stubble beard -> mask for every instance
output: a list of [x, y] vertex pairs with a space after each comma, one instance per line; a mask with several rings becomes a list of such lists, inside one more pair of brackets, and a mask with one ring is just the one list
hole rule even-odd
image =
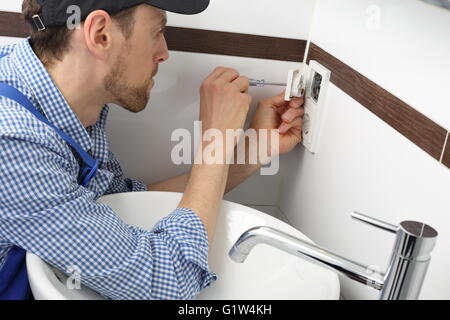
[[122, 56], [121, 56], [111, 71], [104, 79], [104, 88], [114, 99], [119, 105], [133, 113], [137, 113], [145, 109], [149, 101], [150, 95], [150, 86], [152, 79], [149, 78], [142, 86], [138, 87], [127, 85], [124, 81], [125, 68]]

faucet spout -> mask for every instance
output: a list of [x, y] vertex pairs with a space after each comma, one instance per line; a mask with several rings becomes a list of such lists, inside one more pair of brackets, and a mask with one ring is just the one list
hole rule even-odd
[[230, 250], [229, 255], [232, 260], [239, 263], [243, 263], [253, 248], [259, 244], [266, 244], [324, 267], [330, 269], [375, 289], [380, 290], [383, 288], [384, 279], [384, 274], [377, 273], [371, 268], [340, 256], [328, 250], [280, 231], [273, 228], [263, 226], [252, 228], [243, 233]]

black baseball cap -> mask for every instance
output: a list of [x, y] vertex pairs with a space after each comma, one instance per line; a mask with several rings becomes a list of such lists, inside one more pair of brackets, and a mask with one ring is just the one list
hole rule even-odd
[[74, 13], [67, 9], [74, 5], [79, 7], [81, 11], [81, 21], [84, 21], [90, 13], [96, 10], [104, 10], [111, 15], [132, 7], [142, 4], [147, 4], [171, 12], [190, 15], [199, 13], [203, 11], [208, 7], [210, 0], [37, 0], [42, 7], [39, 14], [34, 16], [30, 23], [39, 30], [52, 27], [58, 27], [66, 25], [68, 18]]

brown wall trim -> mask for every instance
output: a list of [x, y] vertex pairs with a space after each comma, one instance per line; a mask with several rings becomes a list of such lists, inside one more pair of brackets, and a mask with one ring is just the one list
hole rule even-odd
[[23, 20], [20, 13], [0, 11], [0, 36], [17, 37], [27, 37], [29, 34], [29, 27], [27, 23]]
[[301, 40], [280, 38], [245, 34], [204, 30], [173, 27], [168, 27], [166, 34], [169, 50], [202, 53], [266, 59], [286, 61], [302, 62], [306, 46], [306, 40]]
[[440, 126], [364, 76], [311, 42], [307, 61], [316, 60], [331, 71], [331, 82], [384, 121], [434, 158], [440, 161], [447, 133], [447, 130]]
[[[306, 46], [306, 40], [301, 40], [272, 37], [226, 32], [174, 27], [168, 26], [166, 33], [166, 38], [169, 50], [178, 51], [224, 55], [245, 57], [298, 62], [302, 62]], [[5, 12], [0, 10], [0, 36], [19, 37], [27, 37], [29, 34], [29, 27], [22, 19], [19, 13]]]
[[0, 36], [8, 37], [12, 37], [23, 38], [28, 37], [29, 33], [29, 29], [28, 25], [22, 17], [20, 13], [12, 12], [0, 11]]

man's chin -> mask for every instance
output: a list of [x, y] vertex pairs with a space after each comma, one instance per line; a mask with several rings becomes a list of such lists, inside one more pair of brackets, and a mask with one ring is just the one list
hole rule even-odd
[[134, 105], [136, 106], [130, 106], [132, 107], [126, 106], [125, 108], [133, 113], [138, 113], [146, 109], [146, 108], [148, 104], [148, 102], [146, 103], [138, 106]]
[[141, 94], [138, 99], [136, 96], [132, 99], [127, 101], [126, 100], [122, 100], [122, 104], [118, 103], [126, 109], [134, 113], [137, 113], [142, 111], [146, 108], [150, 101], [150, 92], [148, 92], [146, 96], [145, 96]]

